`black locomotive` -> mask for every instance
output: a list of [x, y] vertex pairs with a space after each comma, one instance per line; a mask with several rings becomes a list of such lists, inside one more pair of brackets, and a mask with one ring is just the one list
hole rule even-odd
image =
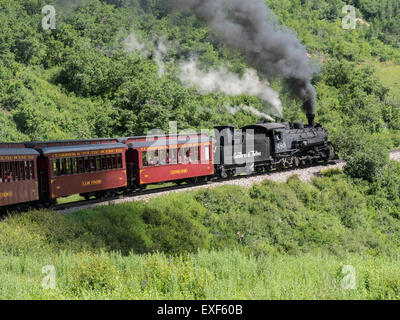
[[304, 166], [314, 164], [322, 161], [326, 163], [331, 160], [335, 159], [335, 153], [331, 144], [328, 140], [328, 133], [319, 125], [314, 125], [314, 115], [308, 115], [309, 125], [305, 127], [302, 122], [289, 123], [285, 122], [280, 123], [266, 122], [261, 122], [254, 125], [247, 126], [237, 130], [232, 126], [225, 126], [215, 127], [215, 133], [214, 160], [216, 172], [219, 176], [224, 178], [238, 174], [246, 174], [266, 172], [275, 169], [280, 169]]

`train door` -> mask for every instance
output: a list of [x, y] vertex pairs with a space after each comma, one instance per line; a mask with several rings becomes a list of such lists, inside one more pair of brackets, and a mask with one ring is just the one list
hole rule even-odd
[[139, 184], [138, 183], [139, 178], [140, 162], [140, 156], [141, 152], [136, 149], [128, 149], [126, 153], [126, 159], [127, 175], [128, 185], [130, 186]]
[[37, 171], [39, 187], [40, 197], [41, 200], [50, 198], [49, 197], [49, 177], [51, 176], [51, 172], [52, 168], [49, 164], [49, 160], [47, 157], [41, 156], [37, 158]]

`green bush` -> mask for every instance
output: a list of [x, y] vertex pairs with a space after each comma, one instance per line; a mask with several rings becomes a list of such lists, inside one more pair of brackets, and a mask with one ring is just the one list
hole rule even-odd
[[118, 274], [119, 274], [108, 255], [100, 254], [102, 255], [88, 253], [83, 251], [76, 256], [76, 264], [74, 269], [75, 275], [69, 285], [73, 294], [78, 294], [85, 291], [92, 291], [107, 292], [115, 290], [119, 282]]

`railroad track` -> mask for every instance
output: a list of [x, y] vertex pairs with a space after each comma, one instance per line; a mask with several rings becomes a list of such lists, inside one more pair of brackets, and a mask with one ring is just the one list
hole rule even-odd
[[287, 180], [291, 176], [298, 174], [302, 181], [309, 181], [313, 177], [318, 176], [321, 170], [331, 168], [343, 168], [346, 163], [342, 160], [335, 160], [330, 162], [327, 166], [323, 165], [317, 165], [295, 169], [286, 169], [278, 171], [272, 171], [268, 173], [263, 173], [248, 175], [236, 176], [225, 179], [215, 179], [211, 181], [194, 184], [176, 185], [176, 186], [156, 188], [157, 189], [144, 190], [131, 195], [122, 195], [105, 199], [86, 200], [82, 201], [68, 203], [55, 206], [53, 209], [61, 213], [69, 213], [75, 211], [101, 206], [137, 201], [147, 201], [152, 198], [168, 194], [173, 192], [177, 192], [208, 188], [226, 185], [234, 185], [246, 187], [250, 187], [265, 180], [270, 180], [278, 182]]

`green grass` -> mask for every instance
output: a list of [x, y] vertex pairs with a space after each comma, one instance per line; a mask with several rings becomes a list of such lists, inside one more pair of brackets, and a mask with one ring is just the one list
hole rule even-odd
[[[51, 257], [47, 256], [39, 258], [32, 256], [0, 256], [0, 299], [7, 299], [400, 299], [400, 264], [398, 259], [379, 257], [374, 259], [358, 255], [350, 255], [340, 258], [330, 255], [318, 255], [259, 257], [250, 256], [238, 251], [225, 250], [216, 252], [200, 251], [192, 254], [170, 257], [163, 254], [121, 256], [115, 253], [100, 253], [96, 254], [82, 253], [72, 254], [63, 252]], [[56, 268], [56, 289], [43, 289], [42, 280], [46, 275], [42, 273], [42, 267], [50, 264]], [[341, 284], [345, 276], [342, 272], [343, 265], [352, 265], [355, 269], [356, 289], [344, 289]]]
[[376, 73], [378, 77], [382, 82], [385, 85], [390, 88], [393, 95], [400, 101], [400, 65], [391, 63], [380, 63], [376, 65], [377, 67], [377, 73]]
[[[400, 299], [400, 228], [398, 192], [399, 181], [393, 180], [386, 189], [375, 190], [376, 186], [351, 180], [337, 170], [327, 170], [322, 178], [315, 178], [311, 184], [302, 183], [296, 176], [285, 183], [264, 182], [249, 189], [233, 186], [226, 186], [163, 196], [146, 202], [136, 202], [84, 210], [66, 215], [44, 210], [9, 216], [0, 223], [0, 298], [5, 299]], [[344, 276], [341, 269], [346, 265], [354, 266], [356, 273], [357, 289], [345, 290], [341, 285]], [[56, 289], [44, 290], [41, 285], [44, 276], [41, 269], [47, 265], [54, 265], [56, 272]], [[397, 176], [393, 167], [392, 176]]]
[[60, 204], [64, 204], [74, 202], [81, 201], [85, 199], [78, 194], [75, 195], [74, 195], [67, 197], [57, 199], [57, 203]]

